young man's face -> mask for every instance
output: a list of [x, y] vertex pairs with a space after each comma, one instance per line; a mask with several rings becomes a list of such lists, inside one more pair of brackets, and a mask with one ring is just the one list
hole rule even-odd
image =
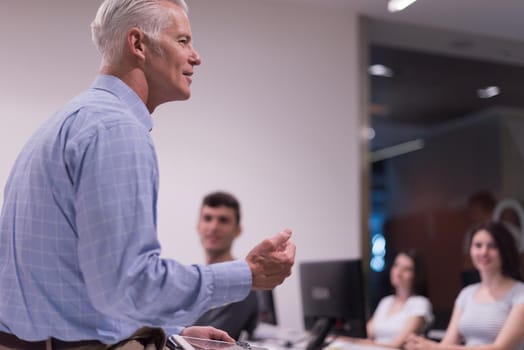
[[201, 210], [197, 228], [202, 244], [207, 253], [213, 255], [218, 255], [229, 251], [235, 238], [238, 237], [241, 232], [241, 228], [236, 219], [236, 213], [234, 209], [225, 206], [211, 207], [204, 205]]

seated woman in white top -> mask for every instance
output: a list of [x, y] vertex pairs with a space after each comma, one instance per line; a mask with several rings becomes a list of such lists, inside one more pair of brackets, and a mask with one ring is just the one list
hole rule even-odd
[[462, 290], [457, 298], [447, 330], [441, 342], [437, 343], [415, 335], [410, 336], [405, 348], [409, 350], [430, 350], [434, 349], [445, 350], [473, 349], [484, 350], [524, 350], [524, 284], [518, 280], [520, 275], [519, 255], [514, 237], [502, 223], [494, 222], [488, 222], [480, 225], [473, 229], [469, 246], [470, 256], [475, 267], [480, 272], [481, 282], [466, 287]]
[[384, 297], [379, 303], [373, 315], [367, 324], [368, 339], [359, 340], [352, 339], [357, 342], [373, 344], [396, 348], [400, 348], [411, 333], [421, 333], [431, 324], [433, 317], [431, 303], [425, 296], [425, 280], [421, 260], [415, 252], [400, 252], [396, 257], [390, 272], [390, 281], [395, 294]]

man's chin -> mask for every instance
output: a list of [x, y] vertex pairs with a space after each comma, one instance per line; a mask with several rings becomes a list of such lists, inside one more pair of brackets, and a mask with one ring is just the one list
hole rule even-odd
[[180, 100], [188, 100], [191, 96], [191, 91], [188, 85], [186, 89], [181, 89], [179, 92], [180, 96]]
[[191, 93], [190, 92], [180, 98], [181, 101], [186, 100], [187, 100], [191, 97]]
[[171, 101], [182, 101], [187, 100], [189, 99], [191, 95], [191, 91], [188, 89], [186, 90], [176, 89], [171, 99]]

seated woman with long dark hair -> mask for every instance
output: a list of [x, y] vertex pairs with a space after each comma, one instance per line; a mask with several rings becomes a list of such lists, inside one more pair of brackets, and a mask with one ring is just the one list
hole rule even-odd
[[359, 343], [367, 343], [396, 348], [400, 348], [405, 343], [408, 336], [412, 333], [422, 333], [431, 323], [433, 319], [432, 306], [426, 295], [426, 286], [423, 265], [421, 259], [415, 252], [398, 252], [390, 271], [390, 282], [394, 293], [381, 299], [375, 311], [367, 324], [368, 339], [351, 339]]
[[474, 266], [480, 274], [481, 282], [464, 287], [456, 300], [449, 325], [443, 338], [440, 343], [429, 340], [419, 336], [413, 335], [408, 338], [405, 348], [409, 350], [430, 350], [434, 349], [445, 350], [475, 349], [482, 350], [524, 350], [524, 285], [520, 280], [520, 266], [516, 240], [504, 224], [497, 222], [487, 222], [475, 227], [470, 235], [469, 252]]

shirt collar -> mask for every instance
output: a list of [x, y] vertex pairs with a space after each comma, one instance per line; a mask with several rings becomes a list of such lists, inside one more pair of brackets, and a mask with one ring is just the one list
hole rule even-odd
[[117, 97], [125, 104], [126, 104], [134, 116], [150, 131], [153, 129], [153, 120], [143, 101], [139, 97], [130, 87], [117, 77], [110, 75], [98, 75], [91, 87], [92, 88], [108, 91]]

